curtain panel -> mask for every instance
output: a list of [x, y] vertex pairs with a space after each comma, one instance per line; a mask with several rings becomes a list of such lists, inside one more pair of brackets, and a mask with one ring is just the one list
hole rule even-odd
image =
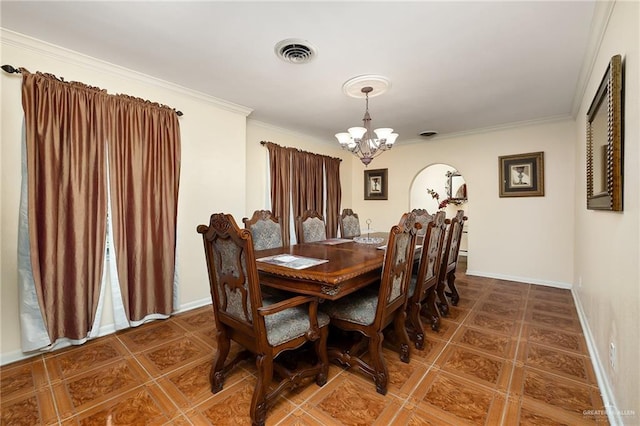
[[[270, 176], [271, 186], [270, 190], [272, 209], [272, 213], [279, 218], [283, 225], [285, 244], [290, 241], [290, 219], [292, 209], [295, 226], [296, 239], [299, 240], [299, 236], [296, 218], [301, 216], [307, 210], [314, 210], [325, 217], [325, 221], [327, 228], [327, 236], [331, 238], [337, 236], [339, 209], [341, 202], [341, 191], [339, 170], [341, 159], [306, 152], [293, 148], [282, 147], [271, 142], [263, 142], [269, 153]], [[327, 209], [324, 210], [325, 196]], [[326, 180], [326, 194], [324, 184]]]
[[175, 269], [177, 208], [180, 165], [180, 138], [178, 117], [173, 110], [140, 99], [120, 95], [109, 98], [109, 170], [113, 237], [118, 277], [125, 312], [129, 321], [139, 321], [151, 314], [170, 315], [173, 310], [173, 285]]
[[177, 206], [180, 159], [180, 136], [177, 116], [171, 108], [123, 95], [108, 95], [106, 91], [75, 82], [68, 83], [48, 74], [32, 74], [23, 68], [22, 100], [25, 117], [25, 167], [23, 175], [24, 201], [21, 210], [19, 247], [20, 259], [19, 267], [23, 350], [28, 351], [44, 348], [65, 340], [77, 345], [97, 335], [106, 263], [107, 213], [111, 204], [112, 236], [122, 299], [113, 304], [125, 304], [129, 325], [142, 318], [169, 314], [173, 311]]
[[290, 242], [290, 226], [291, 204], [290, 200], [291, 188], [291, 173], [290, 150], [279, 146], [268, 141], [266, 144], [269, 154], [270, 174], [271, 187], [270, 190], [272, 209], [273, 215], [278, 218], [282, 226], [283, 232], [283, 243], [288, 246]]
[[314, 210], [324, 217], [324, 205], [323, 201], [324, 191], [323, 160], [322, 156], [296, 150], [292, 150], [292, 200], [295, 222], [296, 240], [300, 242], [300, 235], [301, 231], [298, 227], [298, 219], [306, 210]]
[[36, 292], [45, 326], [51, 342], [63, 337], [76, 340], [85, 338], [93, 326], [97, 308], [102, 276], [106, 234], [107, 188], [105, 164], [106, 152], [106, 92], [80, 83], [65, 83], [48, 74], [32, 74], [23, 69], [22, 101], [25, 118], [28, 193], [28, 221], [31, 267]]
[[335, 238], [337, 235], [337, 231], [339, 224], [341, 197], [340, 172], [340, 166], [341, 160], [337, 158], [324, 157], [324, 164], [327, 186], [326, 205], [326, 216], [327, 238]]

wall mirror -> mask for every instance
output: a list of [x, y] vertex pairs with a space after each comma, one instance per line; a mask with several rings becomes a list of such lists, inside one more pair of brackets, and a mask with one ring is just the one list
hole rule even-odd
[[623, 92], [622, 61], [620, 55], [615, 55], [611, 60], [589, 109], [587, 115], [587, 208], [597, 210], [622, 211], [623, 177]]
[[448, 199], [451, 201], [463, 202], [467, 201], [467, 194], [466, 183], [463, 177], [456, 169], [452, 171], [448, 171], [446, 175], [448, 178], [447, 191]]

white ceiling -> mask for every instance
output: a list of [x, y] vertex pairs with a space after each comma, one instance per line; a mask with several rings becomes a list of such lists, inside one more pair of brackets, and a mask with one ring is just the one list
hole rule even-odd
[[[393, 127], [399, 134], [398, 143], [416, 142], [420, 130], [438, 130], [441, 136], [518, 122], [568, 116], [574, 113], [575, 98], [584, 89], [577, 86], [587, 49], [595, 1], [346, 2], [267, 2], [188, 2], [152, 1], [135, 2], [1, 1], [1, 27], [8, 29], [253, 109], [250, 118], [331, 141], [335, 133], [361, 124], [365, 101], [346, 96], [341, 89], [345, 80], [364, 74], [380, 74], [392, 81], [389, 91], [369, 101], [373, 127]], [[285, 63], [274, 55], [274, 45], [287, 37], [306, 39], [318, 49], [317, 58], [304, 65]]]

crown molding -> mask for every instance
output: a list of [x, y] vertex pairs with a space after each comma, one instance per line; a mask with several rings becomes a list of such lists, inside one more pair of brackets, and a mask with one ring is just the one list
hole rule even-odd
[[[114, 76], [131, 80], [135, 80], [141, 83], [163, 88], [216, 106], [224, 110], [248, 116], [253, 110], [247, 107], [220, 99], [194, 90], [117, 65], [86, 55], [37, 39], [2, 28], [0, 28], [0, 44], [14, 47], [75, 66], [89, 70], [102, 72]], [[18, 68], [22, 64], [10, 64]]]
[[589, 33], [589, 39], [576, 87], [574, 98], [572, 104], [572, 116], [576, 117], [578, 113], [585, 95], [588, 83], [593, 72], [596, 60], [598, 54], [613, 12], [616, 1], [596, 1], [594, 13]]
[[513, 129], [523, 127], [540, 125], [573, 120], [576, 118], [570, 114], [563, 114], [539, 119], [527, 120], [498, 125], [489, 127], [467, 130], [459, 132], [439, 134], [433, 137], [427, 138], [419, 138], [415, 137], [411, 139], [405, 140], [403, 139], [400, 144], [396, 143], [396, 145], [401, 146], [419, 143], [424, 143], [432, 141], [439, 141], [445, 139], [449, 139], [467, 136], [500, 131]]

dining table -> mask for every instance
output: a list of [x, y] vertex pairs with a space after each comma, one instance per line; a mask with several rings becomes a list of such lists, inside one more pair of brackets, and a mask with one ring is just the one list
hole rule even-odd
[[[380, 280], [388, 233], [372, 233], [361, 238], [349, 239], [334, 238], [315, 242], [298, 244], [256, 251], [255, 256], [261, 284], [271, 287], [330, 300], [336, 300]], [[369, 239], [370, 243], [356, 242]], [[377, 238], [375, 243], [370, 241]]]

